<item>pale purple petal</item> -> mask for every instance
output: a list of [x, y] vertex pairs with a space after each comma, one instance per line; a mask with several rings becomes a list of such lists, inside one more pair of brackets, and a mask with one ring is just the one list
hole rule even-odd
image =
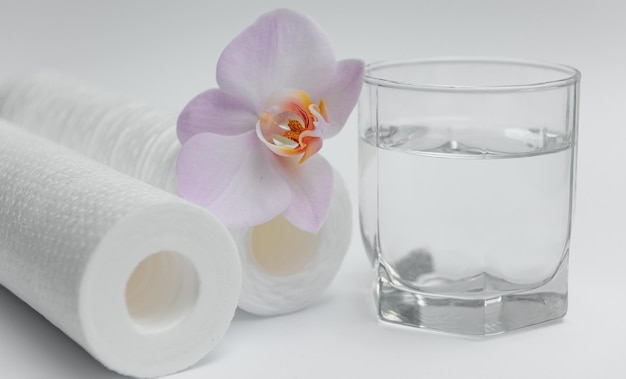
[[342, 129], [358, 100], [363, 82], [364, 64], [361, 60], [350, 59], [337, 62], [337, 69], [332, 81], [322, 95], [328, 114], [330, 123], [329, 127], [325, 131], [324, 138], [329, 138], [335, 135]]
[[333, 170], [329, 163], [321, 156], [315, 155], [299, 166], [296, 159], [285, 159], [281, 160], [281, 164], [287, 177], [287, 181], [292, 190], [292, 198], [289, 206], [283, 214], [285, 218], [297, 227], [305, 231], [312, 232], [317, 232], [322, 226], [328, 215], [333, 186]]
[[266, 222], [283, 212], [291, 200], [291, 191], [282, 174], [282, 169], [277, 162], [277, 157], [258, 141], [255, 130], [235, 136], [225, 136], [208, 133], [197, 134], [188, 140], [183, 146], [177, 161], [177, 178], [179, 194], [184, 198], [205, 208], [214, 213], [227, 227], [248, 227]]
[[260, 111], [267, 97], [277, 89], [286, 88], [302, 89], [308, 92], [318, 93], [329, 83], [334, 74], [336, 64], [333, 51], [327, 36], [323, 30], [315, 21], [308, 17], [290, 10], [280, 9], [263, 15], [253, 24], [236, 37], [224, 50], [217, 64], [217, 81], [221, 89], [254, 105], [256, 111]]
[[179, 116], [177, 124], [177, 131], [179, 140], [184, 143], [193, 136], [200, 133], [211, 133], [223, 135], [235, 135], [244, 133], [254, 129], [256, 125], [257, 117], [253, 107], [244, 101], [233, 96], [218, 89], [211, 89], [200, 94], [191, 100], [185, 107]]

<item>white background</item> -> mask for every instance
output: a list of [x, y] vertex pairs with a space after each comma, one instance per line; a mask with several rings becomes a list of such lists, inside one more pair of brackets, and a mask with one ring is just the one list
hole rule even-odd
[[[95, 82], [105, 88], [133, 94], [163, 105], [180, 108], [196, 94], [215, 85], [215, 64], [226, 43], [264, 12], [286, 6], [312, 16], [327, 30], [339, 58], [360, 58], [368, 62], [391, 59], [446, 55], [486, 55], [545, 60], [572, 65], [582, 72], [577, 203], [570, 260], [570, 308], [563, 321], [490, 338], [468, 338], [390, 325], [377, 321], [371, 298], [371, 275], [358, 232], [355, 206], [352, 244], [339, 274], [324, 296], [310, 309], [281, 317], [261, 318], [239, 311], [222, 342], [196, 366], [171, 378], [396, 378], [533, 378], [564, 377], [626, 378], [626, 220], [624, 198], [626, 191], [625, 117], [626, 97], [626, 3], [619, 1], [392, 1], [349, 1], [331, 0], [295, 1], [64, 1], [0, 0], [0, 81], [16, 74], [44, 68], [57, 70]], [[5, 289], [0, 286], [0, 378], [116, 378], [67, 337]], [[357, 200], [357, 121], [355, 112], [340, 135], [326, 142], [322, 152], [348, 181], [354, 207]]]

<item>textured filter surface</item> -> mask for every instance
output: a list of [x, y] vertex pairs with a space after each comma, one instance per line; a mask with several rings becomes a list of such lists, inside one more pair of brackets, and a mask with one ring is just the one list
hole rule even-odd
[[38, 311], [110, 369], [126, 375], [141, 377], [159, 376], [185, 369], [206, 355], [220, 339], [232, 320], [240, 289], [241, 272], [234, 242], [223, 225], [209, 213], [172, 195], [88, 159], [0, 120], [0, 283]]
[[[41, 73], [12, 80], [0, 87], [0, 116], [24, 128], [134, 177], [176, 194], [175, 165], [180, 146], [176, 136], [176, 119], [179, 112], [158, 107], [152, 104], [106, 92], [70, 77], [52, 73]], [[335, 172], [334, 190], [329, 217], [317, 235], [301, 232], [279, 217], [265, 224], [253, 228], [230, 230], [238, 246], [243, 270], [243, 286], [239, 306], [250, 312], [262, 315], [272, 315], [290, 312], [306, 307], [328, 286], [334, 277], [348, 248], [351, 232], [351, 217], [349, 196], [341, 177]]]

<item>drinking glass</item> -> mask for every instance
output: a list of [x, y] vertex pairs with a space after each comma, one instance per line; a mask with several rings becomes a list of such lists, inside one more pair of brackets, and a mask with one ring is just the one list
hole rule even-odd
[[555, 64], [522, 60], [491, 58], [430, 58], [376, 63], [366, 66], [365, 81], [359, 103], [359, 207], [361, 234], [375, 273], [375, 302], [380, 319], [396, 323], [463, 334], [486, 335], [499, 333], [563, 317], [567, 310], [567, 274], [576, 167], [577, 124], [580, 72], [573, 68]]

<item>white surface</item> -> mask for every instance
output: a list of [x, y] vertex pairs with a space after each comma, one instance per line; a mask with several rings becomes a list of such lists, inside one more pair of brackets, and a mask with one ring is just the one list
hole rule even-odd
[[224, 335], [234, 315], [241, 287], [241, 267], [236, 252], [236, 247], [227, 230], [213, 215], [172, 195], [89, 160], [0, 120], [0, 223], [0, 282], [39, 312], [106, 366], [117, 372], [138, 377], [153, 377], [173, 373], [187, 368], [206, 356]]
[[[368, 62], [417, 56], [454, 55], [495, 55], [552, 61], [572, 65], [582, 71], [577, 202], [570, 260], [570, 305], [568, 315], [560, 322], [487, 339], [472, 339], [383, 324], [375, 319], [371, 298], [371, 275], [358, 232], [356, 213], [351, 247], [336, 280], [316, 305], [304, 311], [280, 317], [258, 318], [240, 311], [221, 343], [197, 366], [173, 378], [225, 378], [416, 377], [443, 378], [461, 376], [470, 378], [587, 377], [622, 378], [626, 375], [624, 352], [626, 304], [624, 300], [626, 257], [623, 245], [626, 183], [626, 157], [621, 142], [626, 135], [623, 119], [626, 57], [626, 4], [620, 1], [385, 1], [372, 4], [363, 1], [221, 2], [196, 1], [159, 2], [151, 1], [22, 1], [0, 0], [0, 80], [19, 72], [49, 68], [79, 76], [109, 88], [179, 108], [199, 92], [215, 85], [215, 65], [222, 48], [261, 13], [285, 5], [315, 17], [330, 35], [339, 58], [358, 57]], [[112, 378], [116, 377], [5, 289], [0, 289], [0, 378]], [[342, 133], [326, 143], [322, 151], [346, 179], [354, 205], [357, 198], [356, 116], [351, 118]]]

